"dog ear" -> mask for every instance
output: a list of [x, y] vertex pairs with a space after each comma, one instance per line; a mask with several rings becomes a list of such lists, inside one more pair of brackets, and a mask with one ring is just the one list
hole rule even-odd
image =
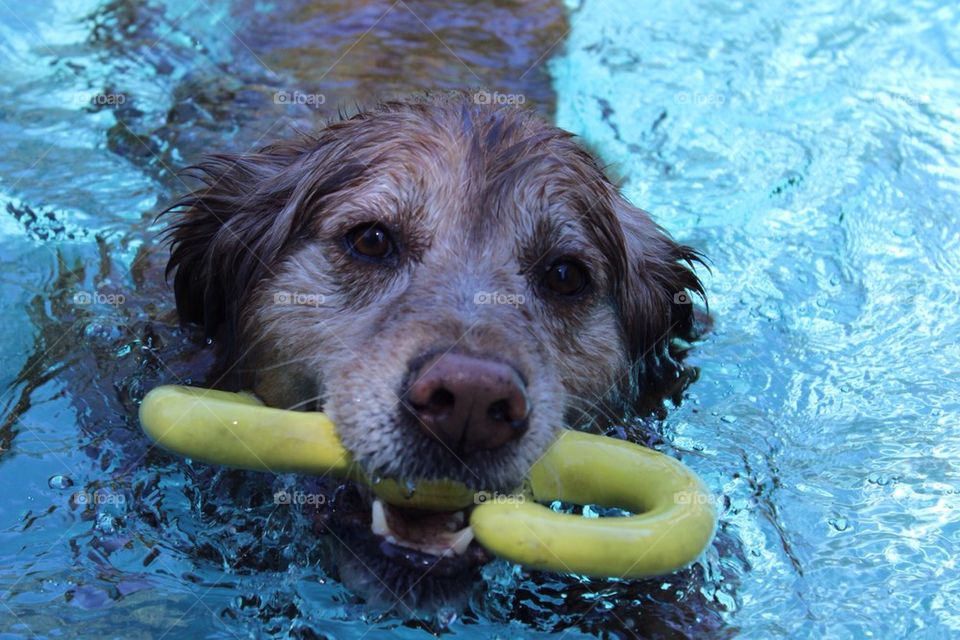
[[668, 348], [671, 339], [676, 336], [692, 339], [696, 331], [693, 297], [698, 297], [706, 303], [705, 291], [693, 268], [697, 264], [705, 264], [701, 255], [692, 248], [676, 242], [644, 211], [631, 205], [618, 194], [614, 199], [614, 208], [624, 233], [628, 266], [620, 284], [621, 313], [631, 361], [635, 367], [639, 382], [664, 375], [664, 369], [671, 359]]
[[231, 353], [236, 337], [238, 316], [245, 300], [259, 282], [272, 273], [280, 257], [303, 232], [321, 199], [338, 190], [362, 171], [356, 164], [331, 162], [318, 139], [304, 137], [298, 140], [278, 143], [248, 154], [215, 154], [184, 171], [202, 184], [182, 197], [163, 213], [174, 212], [177, 217], [166, 232], [172, 247], [166, 270], [168, 276], [175, 271], [174, 288], [178, 314], [182, 322], [202, 324], [207, 339], [221, 338]]

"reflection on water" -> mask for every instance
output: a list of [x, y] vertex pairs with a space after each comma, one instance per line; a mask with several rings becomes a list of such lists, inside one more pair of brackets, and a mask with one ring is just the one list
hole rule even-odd
[[[895, 3], [744, 6], [736, 3], [660, 4], [588, 0], [569, 14], [549, 2], [49, 2], [0, 4], [0, 233], [2, 306], [0, 476], [0, 631], [53, 636], [70, 628], [112, 637], [271, 635], [361, 637], [369, 630], [418, 638], [445, 627], [461, 635], [516, 637], [572, 628], [570, 636], [684, 631], [714, 636], [823, 635], [859, 637], [871, 628], [883, 635], [944, 634], [959, 627], [955, 555], [958, 472], [957, 302], [959, 297], [957, 8], [946, 2], [915, 8]], [[173, 320], [152, 218], [182, 185], [173, 171], [210, 150], [244, 150], [375, 96], [465, 85], [522, 96], [536, 109], [578, 133], [619, 166], [631, 198], [714, 261], [708, 284], [716, 331], [688, 358], [702, 370], [681, 404], [657, 427], [664, 447], [692, 465], [725, 500], [719, 540], [702, 562], [683, 574], [641, 585], [526, 574], [504, 563], [492, 563], [468, 610], [419, 623], [373, 614], [337, 581], [330, 545], [315, 514], [275, 506], [272, 493], [303, 480], [210, 469], [149, 451], [131, 418], [146, 387], [203, 369], [206, 361]]]

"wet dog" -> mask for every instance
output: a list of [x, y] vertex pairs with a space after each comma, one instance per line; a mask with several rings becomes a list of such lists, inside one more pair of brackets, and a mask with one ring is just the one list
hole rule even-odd
[[[645, 212], [627, 203], [593, 156], [565, 132], [518, 108], [476, 103], [468, 93], [381, 104], [328, 125], [315, 134], [279, 142], [245, 155], [212, 155], [191, 170], [202, 184], [177, 203], [168, 271], [173, 272], [178, 312], [183, 321], [201, 324], [218, 349], [220, 386], [252, 388], [271, 407], [326, 411], [336, 423], [342, 441], [370, 476], [395, 477], [412, 485], [424, 478], [453, 478], [479, 491], [510, 491], [560, 431], [636, 405], [678, 370], [667, 349], [672, 336], [690, 334], [695, 320], [689, 296], [703, 291], [692, 268], [698, 253], [672, 240]], [[414, 554], [418, 563], [467, 555], [464, 512], [421, 517], [373, 501], [366, 504], [375, 539]]]

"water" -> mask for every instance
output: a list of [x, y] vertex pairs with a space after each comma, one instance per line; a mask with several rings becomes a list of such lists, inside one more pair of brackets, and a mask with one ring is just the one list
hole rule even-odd
[[960, 439], [957, 329], [960, 292], [960, 173], [956, 154], [960, 135], [959, 9], [950, 3], [696, 3], [588, 3], [574, 12], [567, 56], [554, 61], [560, 125], [577, 131], [621, 168], [633, 201], [655, 212], [670, 230], [711, 257], [714, 271], [707, 284], [717, 329], [694, 353], [701, 379], [667, 420], [666, 431], [676, 447], [698, 453], [685, 459], [731, 501], [722, 519], [746, 553], [747, 568], [731, 570], [736, 588], [721, 600], [731, 622], [750, 638], [774, 635], [856, 637], [946, 636], [959, 632], [957, 567]]
[[[631, 629], [719, 636], [944, 637], [960, 632], [960, 588], [956, 566], [960, 396], [956, 309], [960, 293], [960, 175], [956, 152], [960, 130], [960, 9], [949, 3], [658, 3], [587, 0], [564, 13], [548, 3], [529, 4], [519, 19], [507, 5], [267, 2], [37, 2], [0, 5], [0, 276], [2, 416], [0, 431], [0, 631], [19, 636], [188, 637], [425, 637], [434, 630], [470, 637], [533, 637], [553, 631], [630, 637]], [[207, 150], [245, 149], [311, 122], [311, 106], [325, 114], [378, 93], [403, 93], [439, 83], [525, 93], [534, 107], [575, 132], [616, 166], [634, 203], [651, 210], [672, 233], [710, 256], [713, 273], [705, 276], [716, 328], [689, 356], [701, 376], [657, 429], [667, 449], [691, 465], [724, 500], [720, 536], [702, 562], [686, 573], [637, 586], [522, 573], [500, 562], [487, 567], [484, 587], [464, 613], [415, 624], [367, 611], [331, 575], [328, 544], [301, 512], [276, 509], [271, 494], [299, 480], [213, 470], [149, 453], [131, 417], [145, 388], [199, 369], [204, 361], [172, 320], [152, 218], [182, 185], [172, 171]], [[276, 92], [299, 93], [323, 104], [277, 104]]]

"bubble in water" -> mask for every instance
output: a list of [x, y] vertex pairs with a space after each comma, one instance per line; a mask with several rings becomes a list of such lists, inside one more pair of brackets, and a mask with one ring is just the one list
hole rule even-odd
[[72, 479], [64, 475], [54, 475], [48, 479], [48, 487], [55, 489], [65, 489], [74, 485]]

